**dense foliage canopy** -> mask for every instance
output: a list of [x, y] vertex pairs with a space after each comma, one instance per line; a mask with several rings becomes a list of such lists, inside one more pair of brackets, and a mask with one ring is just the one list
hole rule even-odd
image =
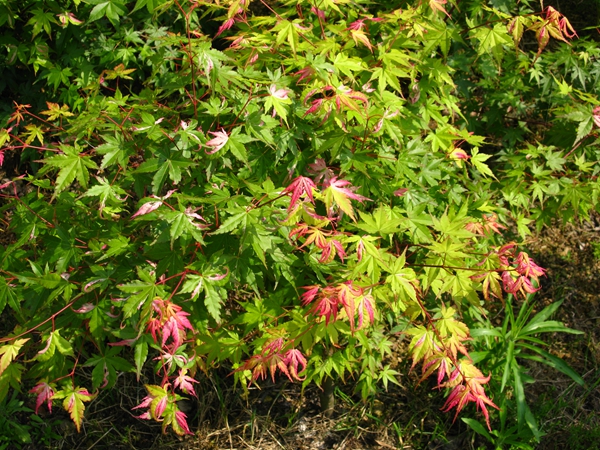
[[[6, 172], [1, 188], [5, 248], [0, 249], [0, 311], [12, 330], [0, 340], [0, 402], [29, 385], [40, 409], [61, 401], [79, 429], [86, 405], [100, 389], [111, 389], [119, 372], [134, 372], [142, 384], [144, 367], [152, 365], [161, 382], [146, 385], [148, 395], [138, 407], [141, 418], [159, 420], [179, 434], [192, 432], [176, 401], [194, 394], [194, 384], [217, 366], [227, 367], [239, 382], [241, 395], [248, 384], [279, 376], [307, 384], [352, 383], [364, 398], [398, 380], [388, 360], [393, 335], [409, 336], [412, 362], [448, 393], [445, 409], [459, 411], [472, 402], [483, 415], [487, 428], [471, 418], [468, 423], [479, 433], [505, 428], [508, 411], [516, 410], [516, 422], [535, 439], [541, 435], [524, 398], [525, 373], [517, 359], [529, 355], [583, 382], [564, 362], [538, 347], [537, 333], [570, 330], [549, 318], [556, 304], [526, 322], [532, 312], [527, 303], [544, 273], [517, 241], [558, 215], [567, 220], [588, 215], [598, 200], [598, 152], [600, 52], [593, 42], [579, 38], [567, 18], [555, 8], [526, 0], [467, 1], [259, 0], [1, 0], [0, 5], [0, 160]], [[523, 302], [522, 313], [494, 329], [485, 312], [500, 301], [511, 311]]]

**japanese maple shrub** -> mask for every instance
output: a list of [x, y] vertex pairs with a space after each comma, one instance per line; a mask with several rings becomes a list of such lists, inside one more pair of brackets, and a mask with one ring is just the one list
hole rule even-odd
[[[505, 57], [532, 68], [550, 39], [570, 40], [574, 33], [565, 17], [551, 8], [534, 14], [514, 16], [474, 1], [461, 3], [462, 12], [446, 1], [385, 3], [300, 0], [296, 2], [153, 0], [68, 1], [54, 2], [6, 0], [0, 8], [2, 30], [21, 26], [27, 39], [6, 44], [8, 63], [44, 82], [43, 105], [15, 101], [0, 130], [0, 159], [18, 160], [21, 172], [2, 185], [3, 212], [13, 240], [1, 251], [0, 310], [14, 317], [14, 329], [0, 340], [0, 400], [27, 382], [37, 397], [37, 410], [61, 402], [80, 429], [86, 404], [102, 389], [111, 389], [119, 372], [134, 372], [140, 381], [144, 366], [152, 364], [161, 383], [146, 385], [147, 395], [135, 409], [140, 418], [153, 419], [181, 434], [191, 431], [177, 400], [193, 395], [200, 375], [219, 365], [228, 367], [242, 386], [282, 375], [303, 384], [352, 381], [364, 397], [397, 380], [398, 373], [387, 363], [393, 333], [409, 335], [413, 366], [420, 364], [423, 379], [433, 374], [448, 396], [444, 410], [460, 412], [473, 402], [491, 428], [491, 412], [498, 407], [485, 391], [489, 378], [469, 358], [469, 331], [457, 312], [469, 308], [485, 313], [486, 303], [501, 300], [506, 292], [516, 296], [534, 292], [544, 271], [523, 251], [501, 236], [508, 221], [522, 219], [517, 203], [501, 204], [484, 137], [471, 132], [465, 93], [454, 81], [455, 67], [471, 60], [497, 76]], [[518, 49], [524, 31], [537, 35], [538, 49], [531, 54]]]

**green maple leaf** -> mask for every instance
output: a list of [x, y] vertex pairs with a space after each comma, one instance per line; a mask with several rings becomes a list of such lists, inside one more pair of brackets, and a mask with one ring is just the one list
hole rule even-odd
[[221, 309], [223, 304], [227, 298], [227, 291], [219, 285], [222, 279], [222, 275], [210, 275], [206, 272], [204, 276], [196, 275], [189, 275], [180, 292], [183, 293], [192, 293], [191, 299], [193, 299], [202, 292], [205, 294], [204, 303], [208, 312], [218, 324], [221, 319]]
[[119, 290], [132, 294], [127, 300], [123, 308], [124, 312], [124, 317], [128, 318], [135, 314], [138, 309], [142, 309], [142, 317], [149, 311], [153, 299], [158, 296], [162, 298], [164, 294], [164, 291], [160, 285], [157, 285], [155, 277], [149, 274], [142, 269], [138, 269], [138, 275], [141, 280], [135, 280], [129, 283], [123, 284], [118, 286]]
[[356, 224], [357, 227], [371, 234], [378, 234], [382, 236], [392, 234], [398, 231], [399, 227], [403, 220], [396, 218], [391, 218], [389, 209], [384, 207], [380, 207], [371, 214], [367, 214], [359, 211], [360, 216], [363, 222]]
[[124, 169], [127, 167], [130, 155], [133, 153], [132, 149], [128, 146], [126, 146], [122, 135], [118, 134], [115, 136], [103, 136], [105, 143], [95, 148], [96, 153], [105, 155], [104, 156], [101, 163], [101, 170], [115, 164], [119, 164]]
[[53, 357], [57, 349], [60, 354], [67, 356], [74, 356], [73, 350], [70, 342], [60, 335], [60, 330], [56, 330], [51, 332], [49, 337], [45, 340], [46, 344], [45, 348], [36, 355], [35, 359], [39, 361], [47, 361]]
[[19, 297], [16, 295], [15, 288], [10, 286], [6, 282], [3, 276], [0, 280], [0, 314], [3, 311], [7, 303], [16, 313], [20, 314]]
[[121, 196], [125, 196], [128, 194], [124, 190], [117, 185], [111, 185], [107, 179], [102, 177], [96, 177], [100, 184], [92, 187], [83, 195], [86, 196], [95, 196], [100, 197], [100, 212], [105, 208], [107, 200], [118, 203], [123, 202], [125, 198], [118, 197]]
[[59, 106], [58, 103], [46, 102], [49, 109], [40, 113], [48, 116], [48, 121], [53, 121], [59, 118], [64, 117], [69, 117], [75, 115], [68, 111], [69, 107], [68, 105]]
[[58, 24], [52, 12], [46, 12], [38, 8], [32, 11], [32, 16], [26, 25], [33, 25], [33, 36], [35, 36], [43, 30], [51, 37], [51, 23]]
[[19, 392], [21, 388], [21, 382], [22, 374], [26, 368], [23, 365], [12, 362], [0, 376], [0, 403], [3, 402], [7, 395], [10, 387], [15, 391]]
[[233, 129], [229, 137], [225, 148], [231, 152], [237, 159], [247, 164], [248, 164], [248, 159], [246, 147], [243, 145], [249, 142], [254, 141], [254, 139], [242, 133], [241, 134], [242, 127], [238, 127]]
[[170, 231], [171, 239], [171, 249], [173, 247], [175, 240], [183, 236], [192, 236], [198, 243], [204, 243], [202, 235], [202, 230], [207, 228], [209, 226], [194, 219], [199, 216], [186, 209], [186, 211], [171, 211], [164, 213], [164, 217], [171, 225]]
[[106, 351], [104, 355], [95, 355], [91, 358], [87, 360], [84, 366], [87, 367], [95, 366], [92, 372], [92, 385], [93, 389], [97, 389], [99, 387], [107, 387], [109, 388], [113, 386], [117, 377], [117, 371], [122, 372], [130, 372], [134, 370], [133, 366], [126, 360], [116, 355], [123, 349], [120, 347], [111, 347]]
[[497, 63], [501, 63], [504, 53], [503, 45], [513, 45], [513, 41], [508, 33], [505, 25], [501, 24], [496, 24], [493, 28], [481, 27], [473, 31], [474, 36], [478, 39], [480, 44], [477, 50], [479, 55], [490, 54], [496, 59]]
[[409, 350], [412, 354], [413, 361], [412, 366], [413, 367], [421, 360], [431, 355], [435, 352], [435, 349], [440, 347], [440, 344], [433, 330], [428, 329], [421, 325], [406, 330], [406, 334], [412, 335], [413, 337], [409, 346]]
[[63, 153], [42, 160], [46, 165], [40, 172], [45, 172], [51, 168], [58, 168], [59, 170], [55, 185], [55, 191], [53, 198], [59, 193], [69, 187], [76, 178], [81, 186], [86, 188], [89, 180], [89, 173], [88, 169], [93, 169], [97, 168], [96, 162], [92, 161], [90, 156], [82, 156], [79, 148], [64, 145], [60, 145], [60, 149]]

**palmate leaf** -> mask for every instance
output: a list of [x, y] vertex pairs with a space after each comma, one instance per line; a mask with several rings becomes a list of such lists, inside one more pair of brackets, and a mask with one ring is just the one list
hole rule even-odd
[[133, 366], [128, 361], [116, 355], [121, 351], [121, 347], [111, 347], [106, 351], [104, 355], [95, 355], [88, 359], [84, 365], [86, 367], [94, 367], [92, 374], [92, 388], [97, 389], [98, 387], [109, 388], [113, 386], [117, 377], [117, 371], [122, 372], [130, 372], [134, 370]]
[[109, 167], [115, 164], [119, 164], [123, 168], [127, 167], [130, 155], [134, 153], [132, 147], [127, 145], [126, 144], [121, 134], [117, 134], [116, 136], [102, 136], [105, 142], [105, 143], [95, 148], [96, 153], [104, 155], [100, 167], [102, 169]]
[[472, 156], [470, 161], [473, 165], [482, 175], [486, 176], [490, 176], [496, 178], [493, 173], [489, 167], [485, 162], [492, 156], [482, 153], [478, 153], [476, 146], [472, 151]]
[[171, 239], [171, 250], [173, 247], [175, 240], [183, 236], [185, 237], [190, 236], [200, 243], [204, 243], [202, 235], [202, 230], [208, 228], [208, 225], [199, 222], [194, 220], [195, 216], [187, 210], [185, 211], [171, 211], [164, 213], [164, 217], [171, 225], [170, 231]]
[[48, 116], [48, 120], [53, 121], [61, 117], [69, 117], [75, 115], [68, 111], [69, 107], [68, 105], [64, 105], [60, 106], [56, 103], [46, 102], [49, 109], [40, 113], [47, 116]]
[[55, 393], [53, 397], [55, 399], [63, 399], [63, 407], [69, 414], [75, 425], [78, 432], [80, 432], [83, 419], [84, 410], [85, 410], [84, 402], [89, 402], [96, 396], [89, 393], [86, 388], [77, 387], [75, 388], [71, 386], [63, 389]]
[[247, 164], [248, 164], [248, 160], [247, 151], [244, 144], [255, 140], [249, 136], [245, 134], [241, 133], [242, 127], [238, 127], [233, 129], [226, 143], [225, 148], [231, 152], [238, 160]]
[[16, 295], [15, 288], [7, 284], [4, 277], [0, 277], [0, 312], [1, 314], [7, 304], [12, 308], [15, 313], [20, 314], [19, 297]]
[[43, 30], [51, 37], [51, 23], [58, 24], [52, 12], [46, 12], [39, 8], [32, 11], [32, 15], [31, 19], [26, 23], [33, 26], [33, 36], [35, 36]]
[[480, 44], [477, 50], [479, 55], [488, 54], [492, 54], [498, 63], [501, 63], [504, 55], [503, 45], [511, 45], [513, 42], [508, 34], [505, 24], [498, 23], [492, 28], [480, 27], [473, 31], [474, 36], [479, 40]]
[[141, 279], [117, 286], [121, 291], [132, 294], [127, 300], [123, 308], [125, 318], [131, 317], [134, 314], [140, 309], [149, 310], [152, 300], [156, 297], [164, 297], [164, 290], [161, 285], [156, 284], [155, 276], [150, 274], [142, 269], [138, 268], [138, 275]]
[[323, 196], [328, 209], [331, 209], [334, 204], [338, 206], [341, 210], [349, 216], [355, 221], [356, 220], [353, 208], [350, 201], [352, 199], [362, 202], [370, 199], [354, 193], [351, 189], [345, 186], [350, 185], [350, 182], [345, 180], [341, 180], [336, 177], [332, 177], [327, 188], [323, 190]]
[[145, 6], [146, 7], [148, 12], [152, 14], [160, 2], [160, 0], [137, 0], [137, 1], [133, 10], [132, 9], [132, 13], [144, 7]]
[[111, 185], [107, 179], [102, 177], [97, 177], [99, 184], [91, 187], [83, 196], [95, 196], [100, 197], [100, 210], [103, 210], [108, 200], [115, 202], [123, 202], [125, 199], [125, 197], [121, 198], [120, 196], [126, 196], [127, 194], [120, 186], [116, 185]]
[[90, 2], [96, 5], [92, 10], [88, 19], [89, 22], [95, 21], [103, 17], [107, 17], [114, 26], [118, 24], [121, 16], [127, 14], [127, 9], [123, 2], [119, 0], [96, 1]]
[[30, 338], [25, 338], [23, 339], [18, 339], [11, 344], [7, 344], [1, 347], [0, 348], [0, 375], [4, 372], [18, 354], [21, 348]]
[[363, 222], [359, 222], [356, 226], [370, 234], [377, 234], [384, 236], [398, 232], [400, 224], [404, 221], [401, 219], [390, 217], [390, 212], [384, 207], [380, 207], [371, 214], [366, 214], [359, 210], [359, 215]]
[[76, 178], [83, 188], [87, 188], [89, 177], [89, 169], [95, 169], [97, 166], [90, 156], [85, 156], [81, 155], [81, 149], [71, 146], [61, 145], [60, 149], [63, 153], [42, 160], [46, 165], [41, 172], [45, 172], [51, 168], [58, 168], [59, 172], [55, 184], [55, 189], [54, 198], [59, 193], [69, 187]]
[[212, 276], [188, 275], [186, 278], [186, 282], [182, 285], [181, 293], [192, 293], [192, 300], [202, 292], [205, 294], [204, 303], [210, 316], [218, 323], [220, 322], [222, 305], [227, 298], [227, 292], [224, 288], [220, 286], [222, 278], [222, 275], [216, 276]]
[[60, 330], [55, 330], [50, 333], [49, 337], [45, 340], [45, 347], [39, 351], [35, 358], [36, 360], [43, 361], [47, 361], [53, 357], [57, 349], [60, 354], [67, 356], [74, 356], [74, 355], [71, 343], [66, 339], [60, 335]]
[[10, 386], [15, 392], [19, 392], [21, 388], [21, 382], [22, 374], [26, 368], [23, 365], [13, 362], [4, 370], [0, 376], [0, 403], [2, 403], [6, 397]]

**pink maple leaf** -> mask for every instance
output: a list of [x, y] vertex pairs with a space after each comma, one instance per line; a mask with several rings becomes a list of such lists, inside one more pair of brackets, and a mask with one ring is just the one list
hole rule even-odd
[[292, 197], [290, 202], [290, 206], [288, 207], [288, 211], [293, 209], [301, 196], [306, 194], [311, 201], [314, 205], [313, 189], [316, 189], [316, 186], [312, 179], [303, 176], [299, 176], [283, 191], [286, 193], [291, 193]]
[[[593, 111], [593, 118], [594, 124], [598, 127], [600, 127], [600, 106], [596, 106]], [[1, 166], [1, 162], [0, 164]]]
[[190, 223], [197, 228], [201, 229], [205, 229], [209, 227], [208, 225], [204, 224], [200, 224], [196, 222], [193, 221], [193, 219], [197, 219], [206, 222], [206, 220], [200, 215], [196, 213], [197, 209], [192, 209], [192, 207], [188, 207], [185, 211], [185, 215], [190, 219]]
[[311, 12], [315, 14], [316, 14], [319, 19], [324, 21], [325, 19], [325, 11], [323, 10], [321, 10], [313, 6], [311, 8]]
[[312, 114], [319, 110], [324, 101], [323, 97], [312, 101], [310, 108], [306, 111], [304, 115], [306, 116], [307, 115]]
[[185, 413], [179, 410], [175, 410], [175, 418], [178, 425], [184, 430], [186, 434], [193, 434], [190, 430], [187, 423], [187, 417]]
[[367, 198], [358, 194], [356, 194], [349, 189], [345, 187], [351, 184], [348, 180], [341, 180], [334, 176], [329, 182], [329, 187], [331, 187], [337, 191], [343, 194], [348, 198], [356, 200], [360, 202], [367, 201], [371, 200]]
[[306, 305], [312, 302], [317, 295], [319, 291], [319, 286], [314, 285], [310, 286], [305, 286], [301, 288], [307, 291], [305, 293], [301, 295], [303, 305]]
[[167, 406], [167, 396], [165, 395], [160, 398], [159, 399], [153, 412], [156, 419], [160, 418], [163, 414]]
[[355, 220], [354, 214], [350, 199], [360, 201], [358, 202], [370, 201], [370, 199], [355, 193], [350, 188], [346, 187], [352, 184], [346, 180], [341, 180], [336, 177], [332, 177], [329, 181], [329, 185], [323, 192], [328, 209], [330, 209], [334, 201], [342, 211]]
[[91, 303], [85, 303], [78, 309], [73, 309], [74, 312], [79, 314], [83, 314], [92, 311], [95, 307], [95, 305]]
[[447, 0], [429, 0], [429, 4], [431, 8], [434, 12], [436, 11], [440, 11], [450, 18], [451, 17], [446, 10], [443, 5], [447, 4]]
[[213, 154], [220, 150], [227, 144], [229, 137], [226, 132], [222, 127], [221, 131], [209, 132], [211, 134], [215, 137], [207, 142], [206, 143], [207, 146], [212, 147], [211, 151], [205, 152], [208, 154]]
[[145, 397], [144, 398], [140, 404], [132, 408], [133, 410], [142, 408], [146, 408], [150, 406], [154, 398], [153, 396], [149, 395]]
[[161, 329], [161, 323], [159, 319], [157, 318], [153, 318], [148, 321], [147, 328], [151, 333], [155, 342], [158, 343], [158, 339], [157, 337], [158, 333]]
[[[302, 295], [303, 299], [302, 303], [306, 306], [310, 303], [314, 302], [313, 306], [310, 309], [306, 314], [311, 314], [325, 318], [326, 324], [337, 319], [340, 301], [334, 288], [330, 287], [323, 288], [318, 296], [312, 294], [313, 290], [312, 289]], [[310, 293], [311, 295], [306, 295]]]
[[528, 254], [524, 252], [520, 252], [517, 257], [517, 263], [518, 265], [516, 269], [518, 273], [526, 277], [531, 277], [536, 279], [540, 276], [545, 276], [545, 270], [539, 266], [530, 258]]
[[38, 414], [39, 407], [45, 402], [46, 402], [48, 409], [51, 414], [52, 410], [52, 398], [54, 394], [54, 391], [50, 385], [45, 382], [41, 382], [34, 387], [29, 391], [30, 393], [37, 394], [36, 403], [35, 413]]
[[148, 214], [154, 211], [159, 208], [162, 204], [162, 200], [158, 201], [153, 201], [146, 203], [140, 207], [138, 211], [131, 217], [132, 219], [138, 216]]
[[300, 76], [298, 80], [298, 82], [300, 82], [304, 79], [309, 79], [314, 75], [315, 71], [312, 67], [308, 66], [304, 68], [295, 73], [296, 76]]
[[177, 328], [183, 332], [185, 332], [185, 329], [193, 330], [193, 328], [190, 322], [187, 318], [188, 315], [189, 317], [189, 313], [179, 310], [173, 314], [172, 317], [175, 321], [177, 324]]
[[328, 167], [325, 161], [321, 158], [317, 158], [314, 163], [308, 165], [308, 172], [314, 176], [315, 183], [323, 182], [327, 186], [332, 178], [335, 176], [333, 171]]
[[[300, 381], [304, 380], [307, 377], [299, 377], [297, 372], [301, 372], [305, 370], [307, 363], [306, 359], [300, 351], [296, 349], [289, 349], [284, 356], [283, 363], [287, 366], [288, 370], [286, 374], [291, 381], [297, 380]], [[300, 365], [302, 367], [298, 370]]]
[[[489, 382], [490, 376], [485, 377], [478, 369], [468, 362], [461, 362], [460, 368], [456, 368], [450, 377], [449, 381], [440, 386], [443, 387], [454, 387], [442, 409], [445, 413], [451, 409], [456, 407], [455, 419], [467, 403], [472, 402], [476, 403], [477, 409], [481, 409], [486, 421], [487, 426], [491, 431], [487, 406], [499, 409], [486, 394], [483, 385]], [[458, 384], [454, 384], [460, 376], [462, 378], [462, 382]]]
[[365, 24], [366, 23], [364, 23], [366, 19], [359, 19], [354, 22], [350, 24], [346, 30], [361, 30], [364, 28]]
[[199, 383], [195, 379], [187, 375], [187, 369], [180, 369], [179, 375], [174, 381], [173, 386], [182, 390], [184, 393], [192, 395], [197, 398], [197, 395], [194, 388], [193, 383]]
[[358, 317], [358, 324], [357, 328], [360, 329], [362, 328], [364, 321], [364, 313], [366, 310], [371, 324], [374, 320], [374, 298], [369, 294], [361, 297], [357, 305]]
[[234, 17], [227, 19], [219, 28], [216, 35], [217, 36], [218, 36], [225, 31], [230, 29], [233, 25], [235, 22], [235, 18]]
[[169, 337], [172, 337], [174, 349], [176, 349], [181, 345], [182, 341], [182, 337], [176, 320], [174, 317], [170, 317], [162, 327], [162, 347], [165, 348], [165, 345]]
[[272, 84], [269, 88], [270, 95], [278, 99], [283, 100], [287, 100], [289, 99], [288, 95], [289, 91], [286, 89], [278, 89], [277, 90], [276, 85]]
[[325, 245], [321, 246], [317, 245], [323, 251], [319, 260], [320, 263], [331, 262], [334, 258], [336, 253], [342, 262], [344, 261], [344, 257], [347, 256], [341, 243], [338, 240], [332, 239], [325, 242]]

